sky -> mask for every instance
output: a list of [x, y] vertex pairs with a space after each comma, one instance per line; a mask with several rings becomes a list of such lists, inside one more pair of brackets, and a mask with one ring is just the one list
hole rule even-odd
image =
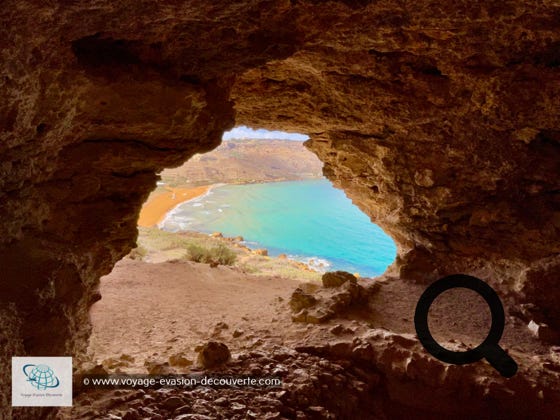
[[225, 140], [245, 138], [260, 139], [283, 139], [297, 141], [304, 141], [310, 138], [306, 135], [298, 133], [290, 133], [279, 131], [271, 131], [263, 129], [255, 129], [244, 126], [240, 126], [224, 133], [222, 139]]

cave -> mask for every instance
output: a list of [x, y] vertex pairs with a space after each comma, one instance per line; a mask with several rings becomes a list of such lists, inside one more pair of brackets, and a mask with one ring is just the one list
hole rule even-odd
[[[553, 3], [513, 0], [500, 4], [422, 1], [407, 5], [390, 2], [311, 1], [195, 2], [138, 3], [129, 1], [61, 4], [8, 0], [2, 9], [2, 76], [0, 184], [2, 225], [0, 239], [0, 412], [2, 417], [35, 418], [55, 416], [53, 409], [12, 409], [10, 401], [10, 358], [15, 355], [72, 355], [78, 363], [91, 333], [87, 310], [99, 297], [98, 280], [135, 246], [138, 212], [158, 179], [156, 174], [220, 145], [222, 133], [237, 124], [310, 134], [306, 146], [324, 162], [324, 175], [395, 240], [399, 253], [390, 275], [407, 282], [425, 286], [447, 274], [464, 273], [483, 278], [496, 289], [521, 320], [547, 326], [556, 345], [560, 322], [560, 294], [557, 281], [560, 270], [560, 71], [558, 58], [560, 11]], [[470, 404], [477, 417], [553, 417], [560, 400], [558, 389], [558, 362], [541, 355], [508, 382], [485, 371], [464, 373], [428, 357], [413, 338], [373, 331], [382, 349], [337, 353], [355, 364], [371, 365], [381, 374], [375, 395], [392, 403], [386, 416], [419, 413], [428, 416], [455, 415]]]

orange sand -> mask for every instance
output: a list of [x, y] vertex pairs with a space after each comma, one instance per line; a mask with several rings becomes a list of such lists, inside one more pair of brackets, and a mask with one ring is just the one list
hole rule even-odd
[[162, 221], [166, 214], [176, 206], [181, 203], [205, 194], [212, 186], [198, 186], [200, 187], [184, 188], [178, 188], [166, 187], [166, 191], [160, 193], [156, 195], [152, 195], [144, 205], [141, 210], [138, 222], [138, 225], [142, 227], [150, 227], [155, 226]]

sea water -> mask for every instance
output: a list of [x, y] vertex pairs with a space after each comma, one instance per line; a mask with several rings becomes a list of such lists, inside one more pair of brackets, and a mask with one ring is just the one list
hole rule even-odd
[[215, 187], [207, 194], [194, 200], [183, 203], [170, 212], [160, 226], [163, 230], [172, 231], [191, 230], [210, 233], [220, 231], [226, 236], [243, 236], [246, 245], [252, 248], [267, 248], [270, 256], [275, 256], [284, 253], [290, 258], [307, 263], [319, 270], [344, 270], [364, 276], [380, 275], [395, 260], [396, 250], [394, 242], [347, 198], [343, 191], [334, 188], [327, 179], [240, 185], [228, 185]]

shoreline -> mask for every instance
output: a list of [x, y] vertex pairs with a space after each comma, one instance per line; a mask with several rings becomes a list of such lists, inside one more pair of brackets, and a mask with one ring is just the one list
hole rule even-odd
[[185, 202], [198, 198], [207, 194], [216, 184], [194, 187], [170, 187], [166, 186], [165, 190], [156, 195], [145, 203], [140, 212], [137, 225], [141, 227], [157, 227], [165, 218], [169, 213], [179, 205]]
[[[138, 227], [161, 229], [168, 218], [173, 217], [177, 210], [183, 203], [194, 202], [204, 199], [214, 188], [228, 185], [235, 186], [269, 184], [326, 180], [323, 176], [322, 178], [312, 178], [293, 180], [278, 179], [271, 182], [263, 182], [263, 181], [239, 183], [218, 183], [207, 185], [193, 187], [181, 186], [173, 187], [166, 185], [154, 191], [152, 197], [145, 203], [138, 221]], [[279, 255], [267, 255], [273, 258], [285, 258], [296, 263], [300, 264], [310, 270], [321, 273], [332, 270], [336, 263], [329, 259], [318, 255], [293, 255], [287, 250], [278, 250], [274, 251], [262, 244], [256, 242], [252, 244], [246, 243], [245, 246], [253, 252], [263, 250]], [[352, 272], [357, 278], [361, 277], [362, 271], [354, 267], [344, 269]], [[213, 233], [209, 231], [207, 232], [199, 232], [211, 235]], [[379, 274], [370, 274], [369, 277], [374, 277]]]
[[[323, 176], [319, 177], [313, 177], [297, 179], [292, 179], [258, 180], [245, 182], [225, 183], [217, 183], [208, 185], [193, 187], [173, 187], [165, 186], [165, 190], [156, 195], [148, 200], [143, 206], [140, 213], [137, 225], [141, 227], [158, 227], [172, 211], [176, 209], [181, 204], [204, 196], [210, 192], [212, 188], [227, 185], [246, 185], [287, 182], [316, 180], [327, 179]], [[157, 190], [151, 193], [154, 194]]]
[[197, 202], [202, 199], [209, 195], [214, 188], [223, 186], [229, 184], [220, 183], [208, 185], [206, 190], [200, 194], [186, 200], [179, 202], [166, 212], [160, 219], [157, 224], [152, 227], [156, 227], [154, 228], [162, 229], [162, 227], [168, 218], [172, 217], [175, 213], [175, 212], [180, 206], [182, 204], [189, 202]]

